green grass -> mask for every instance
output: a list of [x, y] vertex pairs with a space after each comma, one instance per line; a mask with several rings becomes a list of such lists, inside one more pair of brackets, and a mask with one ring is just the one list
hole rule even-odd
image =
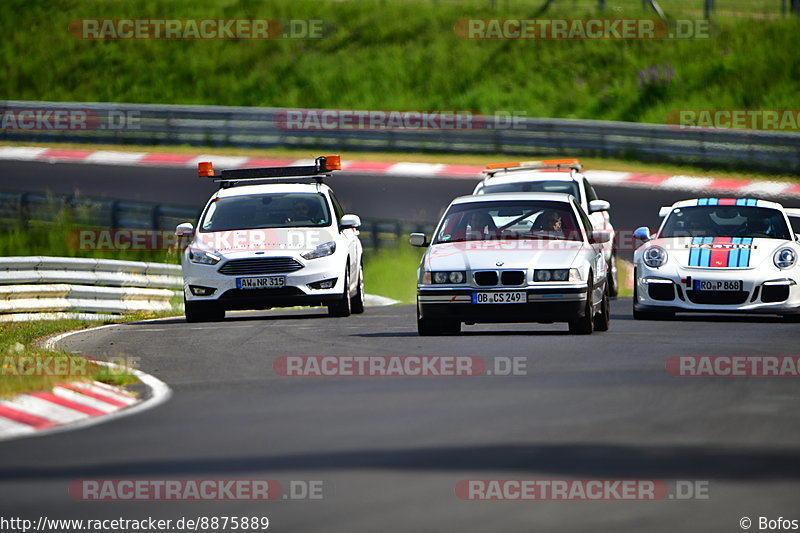
[[7, 221], [5, 226], [0, 226], [0, 256], [32, 256], [37, 255], [61, 257], [78, 257], [168, 263], [176, 264], [180, 262], [180, 254], [167, 250], [127, 250], [123, 249], [113, 250], [80, 250], [77, 231], [99, 229], [90, 224], [80, 222], [82, 216], [80, 208], [75, 212], [67, 208], [63, 208], [57, 201], [53, 201], [39, 210], [39, 214], [33, 214], [37, 219], [24, 222], [15, 220]]
[[416, 271], [425, 249], [412, 247], [408, 244], [398, 243], [396, 248], [381, 249], [365, 256], [364, 272], [365, 280], [365, 292], [395, 299], [404, 303], [414, 303], [416, 296]]
[[[0, 98], [15, 99], [373, 109], [520, 111], [532, 117], [588, 118], [663, 123], [669, 110], [688, 108], [739, 109], [796, 107], [800, 74], [799, 19], [778, 16], [777, 1], [720, 3], [715, 37], [709, 39], [652, 41], [488, 41], [459, 39], [452, 28], [459, 19], [470, 17], [532, 18], [543, 1], [490, 1], [372, 0], [347, 1], [311, 0], [190, 0], [161, 1], [151, 0], [11, 0], [4, 3], [1, 21], [0, 59], [5, 66]], [[66, 29], [70, 21], [81, 18], [231, 18], [322, 19], [330, 33], [320, 40], [167, 41], [163, 40], [92, 41], [73, 38]], [[597, 13], [596, 2], [557, 2], [546, 17], [652, 17], [639, 2], [608, 1], [605, 13]], [[661, 2], [670, 16], [700, 17], [702, 1]]]
[[[124, 385], [137, 382], [137, 378], [127, 371], [105, 367], [84, 358], [61, 351], [41, 349], [37, 344], [42, 338], [64, 332], [86, 328], [109, 322], [96, 322], [77, 320], [55, 320], [51, 321], [39, 321], [0, 323], [0, 397], [8, 397], [18, 393], [41, 390], [49, 390], [57, 383], [66, 381], [85, 380], [94, 380], [115, 385]], [[141, 316], [121, 318], [120, 321], [141, 319]]]

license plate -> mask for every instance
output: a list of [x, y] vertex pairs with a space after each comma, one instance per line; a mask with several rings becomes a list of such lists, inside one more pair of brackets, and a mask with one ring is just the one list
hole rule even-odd
[[280, 288], [284, 286], [286, 278], [285, 276], [272, 276], [268, 277], [237, 278], [236, 282], [239, 289], [257, 289]]
[[477, 304], [503, 304], [526, 303], [527, 300], [526, 293], [521, 291], [517, 291], [513, 292], [474, 292], [472, 295], [472, 303]]
[[724, 281], [720, 280], [716, 281], [712, 281], [694, 280], [693, 285], [694, 291], [742, 291], [743, 281], [739, 280], [728, 280]]

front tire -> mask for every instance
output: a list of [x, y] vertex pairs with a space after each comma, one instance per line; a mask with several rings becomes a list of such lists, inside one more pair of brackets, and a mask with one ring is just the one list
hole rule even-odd
[[605, 291], [601, 305], [601, 312], [594, 317], [594, 328], [596, 331], [603, 332], [608, 331], [610, 323], [610, 309], [609, 294], [610, 290], [607, 285], [607, 290]]
[[225, 314], [225, 310], [212, 302], [193, 302], [187, 301], [184, 296], [184, 305], [185, 309], [184, 313], [187, 323], [193, 323], [219, 321], [224, 320]]
[[354, 314], [359, 314], [364, 313], [365, 308], [364, 301], [364, 290], [363, 269], [363, 265], [359, 270], [359, 275], [356, 294], [350, 299], [351, 312]]
[[349, 264], [346, 268], [344, 280], [344, 292], [342, 298], [334, 304], [328, 305], [328, 315], [334, 317], [348, 317], [351, 313], [351, 299], [349, 293]]
[[619, 286], [617, 262], [616, 251], [612, 251], [610, 262], [608, 266], [608, 275], [607, 275], [609, 291], [609, 296], [613, 298], [617, 297], [619, 292]]
[[461, 330], [461, 321], [455, 320], [424, 318], [420, 316], [419, 306], [417, 306], [417, 319], [418, 335], [424, 336], [458, 335]]
[[588, 287], [587, 292], [586, 305], [583, 317], [574, 320], [569, 322], [569, 332], [573, 334], [588, 335], [593, 333], [595, 324], [592, 301], [593, 299], [593, 279], [590, 277], [588, 281]]

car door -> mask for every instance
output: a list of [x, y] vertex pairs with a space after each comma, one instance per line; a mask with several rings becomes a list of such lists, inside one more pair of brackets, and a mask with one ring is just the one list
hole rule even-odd
[[607, 277], [607, 264], [604, 257], [604, 248], [602, 243], [592, 244], [590, 240], [591, 235], [595, 228], [589, 216], [577, 202], [573, 202], [575, 209], [578, 214], [580, 223], [586, 235], [591, 264], [594, 275], [595, 288], [593, 292], [593, 304], [599, 304], [602, 300], [605, 283], [600, 283]]
[[358, 238], [359, 231], [355, 228], [342, 229], [340, 225], [340, 221], [345, 212], [339, 202], [331, 190], [330, 197], [340, 235], [345, 241], [350, 259], [350, 277], [352, 285], [356, 283], [361, 261], [362, 250], [360, 241]]

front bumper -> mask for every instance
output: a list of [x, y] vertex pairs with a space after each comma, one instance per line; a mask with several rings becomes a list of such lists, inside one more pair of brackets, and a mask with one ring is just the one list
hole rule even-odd
[[[219, 270], [225, 263], [221, 262], [216, 265], [202, 265], [184, 262], [183, 268], [184, 284], [184, 296], [187, 302], [206, 302], [227, 310], [244, 309], [265, 309], [275, 307], [308, 306], [328, 305], [341, 300], [344, 290], [345, 259], [340, 259], [335, 256], [310, 260], [294, 258], [304, 266], [293, 272], [266, 272], [254, 274], [234, 275], [221, 274]], [[252, 289], [237, 289], [237, 278], [262, 277], [267, 276], [285, 276], [285, 286], [278, 288]], [[309, 284], [333, 278], [337, 279], [335, 285], [327, 289], [313, 289]], [[214, 289], [212, 294], [202, 296], [194, 294], [190, 286]]]
[[[800, 284], [795, 277], [784, 272], [772, 272], [756, 277], [756, 269], [740, 270], [736, 269], [675, 269], [671, 272], [660, 269], [652, 269], [644, 265], [636, 265], [636, 297], [634, 304], [635, 310], [660, 312], [739, 313], [776, 314], [782, 315], [800, 314]], [[742, 291], [695, 291], [692, 282], [696, 280], [711, 281], [742, 281]]]
[[[546, 323], [571, 321], [584, 316], [586, 307], [587, 291], [586, 285], [572, 285], [567, 286], [540, 288], [529, 287], [496, 289], [489, 290], [481, 288], [434, 288], [428, 285], [418, 287], [417, 298], [418, 315], [423, 318], [456, 319], [462, 322], [489, 323], [512, 323], [535, 322]], [[517, 304], [480, 304], [472, 303], [472, 294], [476, 292], [508, 292], [510, 291], [524, 291], [526, 295], [526, 302]]]

